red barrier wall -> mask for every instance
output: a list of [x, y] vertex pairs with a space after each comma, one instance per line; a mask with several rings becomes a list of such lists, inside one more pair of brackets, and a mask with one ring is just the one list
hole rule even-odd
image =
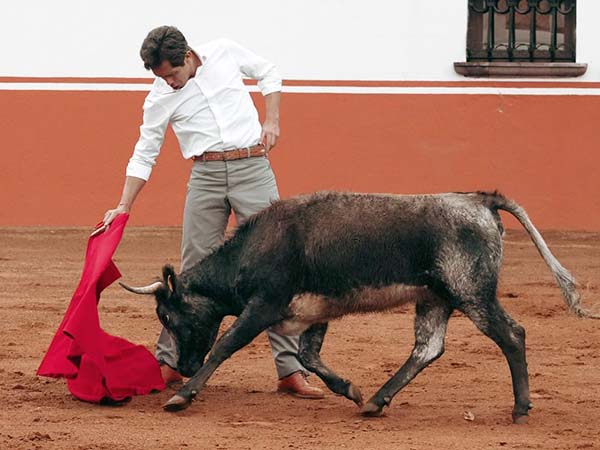
[[[282, 137], [271, 158], [283, 197], [325, 189], [377, 192], [415, 193], [497, 189], [521, 203], [540, 229], [600, 230], [600, 144], [598, 124], [599, 96], [414, 95], [304, 94], [284, 93], [282, 100], [281, 123]], [[0, 226], [45, 225], [94, 225], [119, 199], [126, 164], [138, 136], [144, 92], [32, 91], [0, 91], [2, 142], [0, 154]], [[131, 225], [180, 225], [190, 161], [183, 161], [171, 130], [151, 179], [133, 208]], [[258, 94], [254, 96], [261, 111], [263, 103]], [[508, 221], [508, 227], [515, 227], [516, 222]]]

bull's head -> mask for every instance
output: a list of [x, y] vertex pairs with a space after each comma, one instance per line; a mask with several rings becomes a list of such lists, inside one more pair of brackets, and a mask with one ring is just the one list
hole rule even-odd
[[182, 285], [178, 279], [172, 266], [166, 264], [163, 268], [163, 280], [144, 287], [131, 287], [120, 282], [121, 286], [130, 291], [139, 294], [154, 294], [156, 299], [156, 313], [161, 323], [173, 338], [177, 346], [179, 357], [177, 367], [178, 372], [187, 377], [191, 377], [202, 367], [205, 357], [214, 344], [223, 315], [218, 312], [215, 302], [211, 299], [192, 292], [189, 287]]

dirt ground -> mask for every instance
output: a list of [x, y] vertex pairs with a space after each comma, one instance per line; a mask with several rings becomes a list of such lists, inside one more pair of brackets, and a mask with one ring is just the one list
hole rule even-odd
[[[383, 418], [363, 419], [352, 402], [328, 392], [324, 400], [301, 400], [275, 392], [276, 378], [270, 351], [264, 334], [221, 366], [190, 408], [178, 414], [163, 413], [161, 406], [175, 391], [171, 390], [136, 398], [120, 407], [89, 404], [72, 398], [64, 381], [36, 377], [35, 372], [64, 313], [80, 276], [89, 229], [77, 228], [0, 228], [0, 405], [0, 449], [215, 449], [531, 449], [600, 449], [600, 321], [578, 319], [567, 312], [560, 292], [543, 262], [524, 233], [512, 231], [505, 238], [505, 259], [499, 292], [502, 305], [526, 329], [531, 391], [534, 405], [528, 425], [511, 425], [512, 393], [509, 370], [502, 353], [465, 318], [457, 313], [450, 321], [445, 354], [399, 393]], [[413, 307], [382, 314], [350, 317], [331, 324], [322, 353], [329, 365], [361, 387], [366, 398], [376, 391], [409, 355], [413, 340]], [[169, 228], [132, 228], [127, 228], [115, 258], [125, 280], [134, 284], [152, 280], [166, 261], [178, 266], [180, 230]], [[152, 349], [159, 330], [152, 299], [123, 292], [116, 284], [105, 290], [100, 304], [101, 324], [106, 331]], [[599, 309], [600, 233], [550, 232], [543, 234], [560, 261], [573, 272], [581, 283], [585, 304]], [[315, 376], [310, 382], [323, 386]]]

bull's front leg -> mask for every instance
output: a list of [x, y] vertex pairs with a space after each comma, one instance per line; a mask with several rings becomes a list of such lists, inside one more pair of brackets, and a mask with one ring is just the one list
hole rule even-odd
[[167, 411], [172, 412], [182, 410], [188, 407], [210, 377], [219, 366], [234, 353], [248, 344], [263, 331], [278, 321], [283, 320], [278, 305], [270, 304], [261, 298], [256, 297], [250, 300], [242, 313], [216, 343], [202, 368], [162, 407]]

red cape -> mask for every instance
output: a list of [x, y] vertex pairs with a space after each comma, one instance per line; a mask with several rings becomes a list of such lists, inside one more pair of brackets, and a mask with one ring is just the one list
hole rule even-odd
[[111, 259], [120, 241], [129, 216], [123, 213], [112, 222], [108, 230], [88, 240], [85, 262], [81, 279], [65, 315], [37, 371], [38, 376], [65, 377], [70, 391], [75, 397], [89, 402], [112, 401], [119, 402], [127, 399], [134, 395], [141, 395], [165, 388], [157, 360], [145, 347], [133, 344], [121, 338], [109, 335], [101, 329], [97, 307], [101, 292], [122, 275]]

